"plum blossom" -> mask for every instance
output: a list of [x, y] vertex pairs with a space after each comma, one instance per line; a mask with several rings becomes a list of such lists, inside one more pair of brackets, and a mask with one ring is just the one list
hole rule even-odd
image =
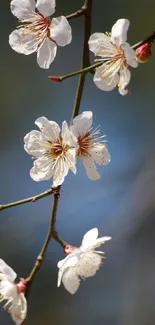
[[55, 187], [62, 184], [66, 175], [67, 175], [70, 168], [75, 175], [76, 173], [76, 150], [77, 140], [69, 129], [65, 120], [62, 124], [62, 130], [61, 135], [59, 126], [56, 122], [50, 121], [44, 117], [39, 117], [34, 123], [39, 127], [40, 131], [34, 130], [27, 134], [24, 138], [25, 143], [24, 148], [26, 152], [34, 157], [34, 163], [32, 168], [30, 171], [30, 177], [35, 181], [49, 180], [53, 176], [53, 186]]
[[98, 128], [91, 132], [92, 128], [93, 118], [93, 113], [90, 111], [85, 111], [73, 119], [73, 123], [71, 127], [71, 130], [77, 139], [78, 146], [77, 149], [76, 154], [77, 158], [81, 159], [86, 170], [86, 173], [89, 179], [94, 180], [98, 180], [100, 177], [98, 170], [95, 165], [95, 162], [101, 166], [108, 164], [110, 161], [110, 155], [108, 151], [107, 147], [105, 143], [102, 143], [106, 141], [105, 140], [101, 140], [106, 136], [101, 136], [99, 135], [100, 131], [99, 128]]
[[112, 237], [104, 237], [98, 238], [98, 228], [93, 228], [84, 235], [81, 246], [79, 248], [73, 247], [68, 245], [65, 249], [65, 253], [68, 254], [66, 258], [60, 261], [59, 261], [57, 265], [59, 269], [58, 276], [58, 281], [57, 286], [59, 287], [62, 281], [65, 288], [69, 293], [74, 294], [78, 290], [80, 283], [80, 279], [85, 279], [94, 276], [99, 268], [102, 262], [104, 252], [94, 250], [101, 245], [106, 241], [110, 240]]
[[21, 325], [26, 317], [27, 311], [27, 302], [24, 294], [26, 289], [26, 280], [22, 279], [21, 280], [20, 282], [16, 284], [15, 281], [17, 275], [1, 258], [0, 261], [0, 302], [7, 300], [6, 304], [3, 307], [5, 311], [9, 312], [12, 318], [16, 325]]
[[119, 19], [113, 26], [110, 34], [99, 33], [95, 33], [90, 37], [89, 42], [89, 48], [96, 56], [100, 56], [101, 58], [95, 60], [101, 62], [101, 64], [96, 70], [94, 77], [94, 81], [97, 87], [105, 91], [111, 91], [117, 86], [119, 91], [121, 95], [125, 95], [129, 92], [126, 88], [130, 80], [131, 76], [130, 69], [129, 71], [128, 66], [135, 68], [138, 66], [136, 59], [135, 51], [132, 48], [126, 41], [127, 39], [127, 32], [130, 24], [129, 20], [125, 19]]
[[64, 46], [70, 43], [72, 39], [72, 35], [71, 28], [66, 18], [63, 16], [51, 19], [50, 16], [54, 14], [55, 10], [55, 0], [11, 0], [11, 10], [13, 14], [20, 20], [21, 24], [18, 28], [11, 33], [9, 37], [9, 43], [12, 48], [18, 53], [28, 55], [32, 53], [37, 52], [37, 62], [41, 68], [48, 69], [53, 61], [56, 55], [57, 51], [57, 45]]

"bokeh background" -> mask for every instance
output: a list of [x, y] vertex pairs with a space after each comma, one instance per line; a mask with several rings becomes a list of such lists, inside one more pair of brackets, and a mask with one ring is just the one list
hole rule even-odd
[[[46, 260], [34, 281], [28, 303], [28, 314], [25, 324], [43, 324], [76, 325], [80, 324], [101, 325], [153, 325], [155, 317], [155, 195], [155, 77], [155, 48], [154, 55], [149, 62], [132, 70], [132, 78], [130, 84], [131, 95], [123, 97], [118, 94], [117, 90], [107, 93], [100, 90], [94, 85], [91, 74], [87, 77], [81, 110], [92, 110], [94, 114], [94, 126], [101, 125], [101, 133], [107, 134], [108, 146], [112, 159], [110, 164], [100, 170], [102, 179], [94, 183], [87, 178], [83, 167], [79, 164], [77, 178], [70, 172], [63, 186], [58, 211], [57, 228], [63, 238], [74, 245], [79, 245], [85, 232], [94, 227], [98, 227], [100, 236], [109, 235], [113, 237], [112, 241], [105, 244], [106, 261], [96, 276], [84, 282], [75, 296], [71, 296], [63, 287], [57, 289], [57, 262], [63, 258], [63, 251], [53, 240], [47, 252]], [[23, 138], [28, 131], [35, 129], [34, 122], [37, 117], [44, 116], [59, 123], [65, 120], [69, 122], [74, 101], [78, 77], [69, 79], [60, 84], [51, 83], [47, 77], [52, 74], [63, 75], [79, 68], [82, 52], [83, 30], [83, 18], [72, 21], [73, 41], [69, 46], [59, 49], [56, 59], [48, 72], [37, 67], [35, 54], [28, 57], [19, 55], [10, 48], [8, 42], [8, 36], [18, 22], [9, 10], [9, 1], [1, 0], [1, 9], [0, 94], [0, 198], [1, 204], [31, 196], [50, 188], [51, 182], [34, 183], [28, 174], [33, 162], [23, 148]], [[53, 200], [49, 197], [37, 202], [2, 211], [0, 215], [0, 256], [22, 277], [28, 275], [43, 243], [47, 230]], [[150, 35], [155, 28], [155, 0], [126, 1], [122, 0], [93, 0], [93, 15], [92, 32], [109, 31], [118, 18], [127, 18], [132, 22], [127, 39], [133, 44]], [[80, 8], [84, 0], [57, 0], [56, 16], [69, 14]], [[11, 325], [12, 319], [0, 308], [0, 324]]]

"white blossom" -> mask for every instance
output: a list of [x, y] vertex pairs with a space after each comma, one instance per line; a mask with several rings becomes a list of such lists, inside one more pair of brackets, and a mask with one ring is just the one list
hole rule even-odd
[[9, 39], [10, 46], [18, 53], [28, 55], [32, 53], [37, 52], [37, 62], [41, 68], [48, 69], [53, 61], [56, 55], [57, 51], [57, 45], [64, 46], [70, 43], [72, 39], [72, 35], [71, 28], [66, 18], [63, 16], [51, 19], [50, 16], [54, 14], [55, 10], [55, 0], [11, 0], [11, 10], [14, 15], [21, 21], [21, 25], [15, 30], [10, 34]]
[[113, 26], [110, 34], [106, 33], [95, 33], [90, 37], [89, 42], [89, 48], [96, 56], [100, 56], [102, 58], [95, 60], [101, 62], [101, 66], [97, 67], [94, 77], [94, 81], [97, 87], [105, 91], [112, 91], [117, 85], [120, 94], [124, 95], [130, 92], [126, 88], [130, 80], [131, 76], [130, 70], [128, 69], [128, 65], [135, 68], [139, 65], [137, 64], [135, 52], [127, 42], [127, 32], [130, 24], [129, 20], [125, 19], [119, 19]]
[[82, 161], [85, 167], [87, 175], [91, 180], [97, 180], [101, 177], [94, 163], [95, 162], [101, 166], [108, 164], [110, 161], [110, 156], [108, 151], [104, 140], [101, 139], [105, 137], [106, 136], [101, 136], [101, 138], [99, 134], [100, 132], [99, 128], [95, 129], [92, 133], [91, 131], [92, 129], [92, 125], [93, 113], [90, 111], [85, 111], [73, 119], [73, 125], [71, 126], [71, 130], [76, 137], [77, 139], [78, 145], [76, 154], [78, 159], [82, 159]]
[[27, 311], [27, 302], [25, 298], [24, 293], [26, 285], [25, 279], [21, 279], [21, 282], [17, 284], [15, 282], [17, 275], [1, 258], [0, 260], [0, 302], [7, 300], [6, 304], [3, 307], [5, 311], [9, 312], [14, 322], [18, 325], [22, 324], [22, 323], [26, 317]]
[[62, 130], [61, 135], [59, 126], [56, 122], [50, 121], [44, 117], [40, 117], [34, 122], [39, 127], [40, 131], [33, 130], [25, 136], [24, 140], [25, 144], [24, 148], [28, 154], [32, 155], [35, 158], [33, 167], [30, 171], [30, 175], [34, 181], [48, 180], [53, 176], [53, 186], [57, 186], [62, 184], [66, 175], [68, 174], [69, 169], [71, 169], [75, 175], [76, 173], [76, 156], [76, 146], [77, 142], [75, 137], [69, 129], [65, 120], [62, 124]]
[[102, 262], [103, 256], [102, 257], [103, 252], [94, 250], [106, 241], [111, 239], [111, 237], [106, 237], [98, 238], [98, 228], [93, 228], [84, 235], [81, 246], [80, 248], [76, 248], [69, 246], [66, 250], [66, 254], [68, 249], [69, 254], [66, 258], [58, 262], [58, 266], [59, 270], [58, 275], [58, 282], [57, 284], [59, 288], [62, 281], [66, 290], [72, 294], [73, 294], [78, 290], [80, 283], [80, 279], [85, 279], [94, 276], [99, 268]]

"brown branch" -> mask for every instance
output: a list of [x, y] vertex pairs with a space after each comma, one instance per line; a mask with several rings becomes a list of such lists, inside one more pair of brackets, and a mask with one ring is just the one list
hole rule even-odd
[[26, 279], [27, 283], [31, 283], [35, 275], [40, 268], [41, 264], [43, 263], [48, 246], [52, 238], [53, 237], [63, 248], [68, 243], [66, 243], [61, 239], [55, 229], [56, 223], [56, 217], [58, 205], [58, 201], [60, 196], [59, 189], [60, 188], [58, 188], [54, 190], [54, 200], [53, 205], [52, 214], [49, 227], [48, 233], [46, 237], [45, 241], [39, 255], [36, 260], [35, 264], [30, 274]]
[[[54, 189], [53, 188], [54, 194], [54, 200], [51, 219], [48, 233], [43, 246], [40, 253], [30, 274], [27, 278], [27, 282], [31, 284], [35, 276], [44, 260], [45, 255], [49, 244], [52, 238], [55, 240], [64, 248], [67, 243], [62, 240], [59, 236], [57, 231], [56, 230], [56, 220], [58, 204], [60, 193], [60, 186]], [[85, 20], [85, 28], [84, 43], [83, 50], [82, 69], [83, 69], [88, 66], [89, 66], [89, 51], [88, 42], [91, 32], [91, 20], [92, 4], [92, 0], [85, 0], [84, 6], [82, 8], [84, 14]], [[76, 94], [75, 99], [75, 103], [73, 109], [71, 122], [74, 117], [78, 115], [82, 98], [83, 91], [84, 87], [85, 78], [85, 74], [81, 74], [79, 78], [79, 80]]]
[[0, 211], [4, 210], [5, 209], [6, 209], [20, 205], [31, 202], [35, 202], [40, 199], [47, 196], [51, 195], [53, 193], [53, 189], [51, 189], [53, 188], [49, 189], [46, 191], [37, 195], [33, 196], [29, 198], [24, 199], [19, 201], [13, 202], [8, 204], [0, 205]]
[[143, 40], [133, 45], [132, 48], [135, 50], [139, 47], [146, 43], [151, 42], [153, 42], [155, 39], [155, 30], [150, 36]]

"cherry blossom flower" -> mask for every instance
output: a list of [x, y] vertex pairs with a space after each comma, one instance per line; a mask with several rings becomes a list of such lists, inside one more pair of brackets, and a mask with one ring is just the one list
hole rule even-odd
[[102, 58], [95, 61], [101, 61], [101, 66], [97, 67], [94, 77], [94, 81], [97, 87], [105, 91], [111, 91], [117, 86], [119, 91], [121, 95], [125, 95], [129, 92], [126, 88], [130, 80], [131, 76], [130, 70], [128, 69], [128, 65], [134, 68], [138, 66], [136, 59], [135, 51], [131, 47], [126, 41], [127, 39], [127, 32], [130, 24], [129, 20], [125, 19], [119, 19], [113, 26], [110, 34], [99, 33], [95, 33], [90, 37], [89, 42], [89, 48], [96, 56], [100, 56]]
[[5, 311], [9, 312], [14, 322], [18, 325], [22, 324], [22, 323], [26, 317], [27, 311], [27, 302], [24, 295], [26, 288], [26, 281], [25, 279], [21, 279], [21, 281], [17, 284], [14, 282], [17, 276], [17, 275], [1, 258], [0, 261], [0, 302], [7, 300], [6, 304], [3, 307]]
[[32, 155], [35, 159], [34, 161], [34, 165], [30, 171], [30, 175], [34, 181], [48, 180], [53, 176], [53, 186], [57, 186], [62, 184], [66, 175], [67, 175], [70, 168], [75, 175], [76, 173], [76, 156], [76, 150], [77, 140], [69, 129], [65, 120], [62, 124], [62, 132], [60, 136], [60, 127], [55, 121], [50, 121], [44, 117], [39, 117], [34, 123], [39, 127], [40, 131], [34, 130], [27, 134], [24, 139], [25, 144], [24, 148], [28, 154]]
[[92, 128], [92, 124], [93, 114], [91, 111], [85, 111], [73, 119], [73, 125], [71, 126], [71, 130], [77, 139], [77, 141], [78, 145], [76, 154], [77, 158], [82, 159], [82, 161], [86, 170], [86, 173], [88, 177], [92, 180], [97, 180], [101, 177], [94, 163], [95, 162], [101, 166], [108, 164], [110, 161], [110, 156], [108, 151], [104, 140], [102, 140], [105, 135], [104, 136], [100, 136], [99, 134], [100, 132], [99, 128], [98, 128], [91, 132]]
[[59, 261], [57, 265], [59, 269], [58, 276], [58, 281], [57, 286], [59, 287], [62, 281], [66, 290], [73, 295], [78, 289], [80, 284], [80, 279], [85, 279], [94, 276], [99, 268], [102, 262], [104, 252], [94, 250], [106, 241], [111, 239], [111, 237], [106, 237], [98, 238], [98, 228], [93, 228], [85, 234], [83, 238], [81, 247], [77, 248], [68, 245], [65, 249], [67, 256], [64, 260]]
[[48, 69], [53, 61], [56, 55], [57, 49], [57, 45], [64, 46], [70, 43], [72, 38], [71, 28], [67, 20], [63, 15], [57, 18], [50, 18], [50, 16], [54, 14], [55, 10], [55, 0], [37, 0], [35, 3], [35, 0], [11, 0], [11, 10], [14, 15], [21, 21], [21, 25], [14, 31], [10, 34], [9, 39], [10, 46], [18, 53], [28, 55], [32, 53], [37, 52], [37, 62], [41, 68]]

